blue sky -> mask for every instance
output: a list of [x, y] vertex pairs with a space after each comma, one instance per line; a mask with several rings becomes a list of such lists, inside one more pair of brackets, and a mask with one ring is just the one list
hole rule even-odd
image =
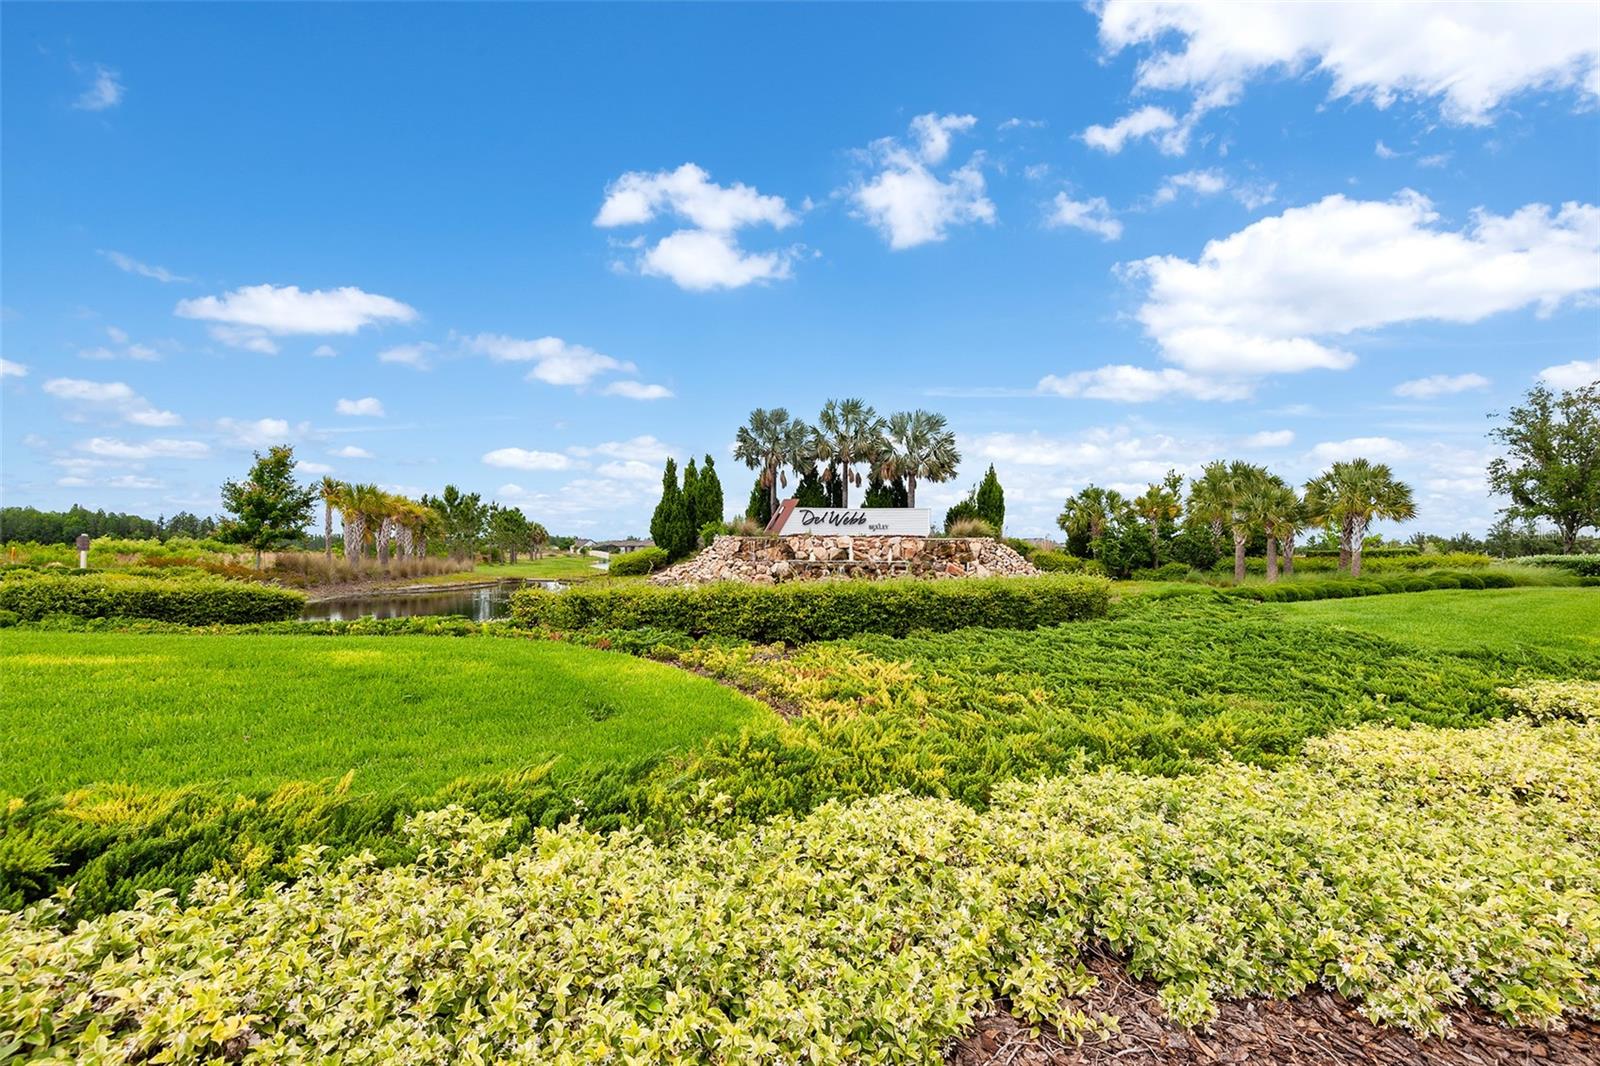
[[519, 506], [555, 531], [613, 536], [645, 529], [664, 455], [715, 454], [730, 502], [743, 500], [752, 476], [728, 457], [734, 429], [756, 405], [812, 417], [829, 396], [861, 395], [884, 413], [921, 406], [948, 414], [966, 458], [958, 481], [925, 488], [919, 503], [948, 506], [994, 462], [1008, 493], [1011, 533], [1048, 533], [1064, 497], [1090, 481], [1127, 488], [1214, 457], [1250, 457], [1300, 481], [1336, 457], [1382, 457], [1417, 488], [1422, 530], [1482, 530], [1495, 516], [1482, 482], [1488, 420], [1538, 380], [1569, 386], [1600, 377], [1600, 10], [1593, 5], [1101, 6], [6, 5], [3, 44], [3, 416], [0, 489], [7, 504], [214, 512], [219, 481], [246, 469], [251, 449], [287, 440], [312, 471], [418, 493], [452, 483]]

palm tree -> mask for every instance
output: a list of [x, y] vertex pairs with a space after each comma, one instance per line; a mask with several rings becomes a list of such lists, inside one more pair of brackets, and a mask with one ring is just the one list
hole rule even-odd
[[368, 533], [378, 533], [386, 505], [386, 494], [373, 483], [349, 485], [344, 514], [346, 559], [359, 561], [365, 554], [365, 548]]
[[739, 428], [736, 435], [735, 458], [751, 469], [759, 471], [758, 482], [768, 490], [771, 513], [777, 513], [779, 483], [783, 466], [794, 451], [794, 424], [785, 408], [759, 409], [751, 411], [747, 425]]
[[1234, 542], [1234, 574], [1236, 583], [1242, 583], [1246, 575], [1246, 553], [1251, 533], [1264, 524], [1269, 476], [1264, 467], [1240, 461], [1235, 461], [1228, 466], [1223, 490], [1229, 513], [1228, 521]]
[[332, 514], [335, 509], [343, 511], [348, 485], [326, 475], [322, 478], [319, 489], [324, 506], [324, 525], [325, 559], [331, 566], [332, 558]]
[[1090, 540], [1091, 556], [1098, 558], [1101, 537], [1107, 524], [1125, 512], [1129, 505], [1123, 496], [1115, 490], [1101, 488], [1091, 484], [1066, 501], [1063, 511], [1056, 522], [1068, 535], [1087, 534]]
[[1337, 533], [1340, 543], [1340, 566], [1354, 577], [1360, 576], [1362, 547], [1368, 526], [1374, 518], [1404, 522], [1415, 517], [1416, 510], [1411, 487], [1395, 479], [1389, 465], [1358, 458], [1337, 463], [1306, 485], [1306, 504], [1312, 520]]
[[860, 399], [853, 398], [840, 401], [829, 399], [820, 413], [815, 435], [815, 450], [818, 458], [828, 464], [824, 476], [830, 483], [835, 475], [835, 462], [842, 476], [841, 506], [849, 507], [849, 490], [853, 481], [858, 487], [861, 483], [860, 474], [853, 469], [855, 463], [869, 459], [879, 452], [886, 424], [873, 408]]
[[1209, 528], [1212, 534], [1213, 548], [1219, 548], [1224, 525], [1231, 519], [1231, 501], [1228, 466], [1226, 462], [1219, 460], [1206, 464], [1200, 477], [1192, 481], [1188, 501], [1188, 514], [1191, 519]]
[[532, 554], [537, 557], [549, 540], [548, 530], [540, 522], [534, 521], [529, 523], [529, 541], [533, 549]]
[[1282, 548], [1285, 575], [1292, 576], [1295, 538], [1304, 520], [1304, 505], [1294, 488], [1273, 474], [1264, 488], [1260, 513], [1266, 535], [1267, 563], [1267, 576], [1270, 583], [1278, 579], [1278, 548]]
[[888, 420], [882, 477], [901, 476], [906, 483], [908, 507], [916, 507], [916, 489], [919, 478], [937, 483], [953, 479], [961, 459], [954, 433], [948, 429], [944, 415], [920, 410], [896, 413]]
[[1145, 492], [1132, 501], [1133, 508], [1147, 523], [1151, 537], [1153, 565], [1159, 569], [1161, 563], [1159, 552], [1160, 546], [1160, 527], [1163, 522], [1175, 521], [1183, 512], [1182, 499], [1182, 488], [1183, 478], [1174, 470], [1170, 470], [1160, 483], [1150, 483]]

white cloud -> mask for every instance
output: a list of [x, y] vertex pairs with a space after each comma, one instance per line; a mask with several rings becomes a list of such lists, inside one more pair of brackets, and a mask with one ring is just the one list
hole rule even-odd
[[181, 300], [175, 308], [176, 316], [262, 330], [275, 335], [306, 334], [354, 334], [365, 326], [391, 322], [410, 323], [419, 317], [415, 309], [395, 299], [348, 286], [336, 289], [303, 291], [296, 286], [258, 285], [241, 287], [223, 295]]
[[1348, 368], [1356, 356], [1320, 340], [1398, 323], [1431, 320], [1471, 324], [1492, 314], [1534, 305], [1547, 314], [1566, 299], [1600, 287], [1600, 208], [1568, 202], [1557, 211], [1535, 203], [1504, 217], [1479, 210], [1465, 230], [1445, 230], [1428, 199], [1408, 191], [1390, 201], [1360, 202], [1338, 195], [1261, 220], [1225, 238], [1209, 242], [1195, 261], [1165, 255], [1124, 265], [1125, 276], [1145, 281], [1149, 293], [1137, 316], [1169, 362], [1196, 373], [1245, 375]]
[[367, 450], [353, 445], [348, 445], [332, 450], [331, 454], [339, 458], [354, 459], [370, 459], [374, 458], [373, 454]]
[[1362, 457], [1379, 462], [1392, 462], [1409, 458], [1413, 454], [1412, 449], [1402, 442], [1385, 436], [1371, 436], [1317, 443], [1310, 451], [1311, 458], [1319, 462], [1328, 463]]
[[727, 231], [685, 229], [674, 232], [645, 251], [637, 260], [637, 267], [641, 274], [666, 278], [690, 292], [738, 288], [752, 283], [787, 279], [792, 276], [791, 263], [795, 251], [785, 250], [763, 253], [746, 253]]
[[1118, 154], [1128, 142], [1159, 134], [1158, 144], [1163, 154], [1174, 155], [1182, 154], [1187, 146], [1188, 126], [1180, 124], [1172, 113], [1162, 107], [1146, 106], [1124, 116], [1109, 126], [1092, 125], [1083, 131], [1082, 138], [1088, 146], [1112, 154]]
[[997, 128], [1001, 132], [1008, 132], [1018, 129], [1044, 128], [1047, 124], [1046, 120], [1030, 119], [1019, 117], [1011, 117], [1001, 122]]
[[670, 398], [675, 394], [664, 385], [628, 380], [621, 380], [609, 384], [602, 390], [605, 394], [643, 401]]
[[1250, 80], [1275, 72], [1327, 75], [1332, 97], [1366, 100], [1383, 109], [1399, 98], [1438, 98], [1444, 118], [1455, 123], [1484, 124], [1494, 108], [1518, 93], [1534, 89], [1575, 89], [1587, 99], [1600, 94], [1600, 30], [1591, 3], [1426, 3], [1356, 2], [1301, 4], [1231, 0], [1109, 0], [1099, 8], [1101, 45], [1110, 55], [1135, 46], [1149, 49], [1138, 65], [1137, 84], [1142, 89], [1190, 92], [1201, 109], [1235, 101]]
[[638, 460], [618, 460], [600, 464], [596, 469], [596, 473], [604, 477], [641, 481], [659, 481], [662, 476], [661, 466]]
[[337, 400], [335, 410], [336, 414], [350, 416], [385, 417], [385, 411], [382, 403], [378, 398], [370, 396], [352, 400], [342, 398]]
[[194, 279], [178, 275], [163, 267], [144, 263], [118, 251], [100, 249], [97, 253], [105, 258], [122, 271], [153, 279], [165, 283], [190, 282]]
[[198, 459], [208, 457], [210, 449], [204, 442], [161, 438], [131, 444], [116, 438], [94, 437], [79, 445], [80, 450], [105, 459], [140, 461], [152, 459]]
[[125, 350], [125, 354], [131, 359], [139, 361], [155, 361], [159, 359], [159, 353], [154, 349], [142, 344], [131, 344]]
[[29, 369], [23, 364], [2, 358], [0, 358], [0, 378], [9, 377], [26, 377]]
[[914, 153], [892, 138], [879, 139], [865, 154], [882, 169], [848, 191], [858, 215], [881, 232], [892, 248], [898, 250], [945, 239], [949, 227], [973, 223], [994, 223], [997, 214], [993, 203], [987, 198], [981, 152], [942, 179], [929, 168], [948, 156], [950, 134], [970, 127], [969, 116], [936, 116], [931, 113], [914, 118], [910, 127], [919, 144]]
[[509, 447], [492, 450], [484, 454], [481, 461], [489, 466], [535, 471], [561, 470], [570, 467], [570, 461], [567, 456], [558, 452], [531, 450], [514, 447]]
[[287, 443], [291, 434], [290, 424], [285, 419], [265, 418], [253, 420], [241, 420], [225, 417], [217, 420], [216, 427], [228, 437], [230, 443], [247, 448], [263, 448]]
[[1064, 191], [1055, 196], [1053, 209], [1046, 218], [1046, 225], [1053, 228], [1068, 227], [1079, 229], [1096, 235], [1107, 241], [1117, 240], [1123, 233], [1123, 224], [1113, 216], [1107, 200], [1102, 196], [1083, 201], [1072, 200]]
[[1292, 444], [1295, 439], [1295, 433], [1290, 430], [1261, 431], [1244, 438], [1243, 445], [1250, 448], [1270, 448], [1285, 447]]
[[1448, 164], [1451, 158], [1451, 153], [1446, 152], [1433, 154], [1421, 157], [1417, 161], [1417, 166], [1427, 168], [1441, 168]]
[[1107, 365], [1094, 370], [1074, 372], [1062, 376], [1048, 375], [1039, 382], [1038, 391], [1067, 397], [1105, 400], [1133, 403], [1148, 402], [1171, 396], [1184, 396], [1195, 399], [1232, 401], [1248, 397], [1252, 390], [1248, 383], [1213, 379], [1172, 368], [1150, 369], [1127, 365]]
[[318, 476], [333, 473], [335, 468], [328, 464], [307, 460], [297, 460], [296, 467], [297, 471], [304, 474]]
[[739, 244], [736, 231], [761, 224], [782, 230], [798, 221], [782, 197], [764, 194], [740, 182], [726, 187], [711, 181], [709, 173], [694, 163], [685, 163], [673, 171], [627, 172], [607, 187], [605, 199], [593, 223], [602, 228], [645, 224], [667, 216], [682, 219], [693, 227], [678, 230], [650, 246], [642, 237], [622, 245], [639, 251], [631, 267], [644, 274], [668, 278], [685, 290], [698, 291], [741, 287], [752, 283], [789, 278], [794, 249], [748, 254]]
[[650, 435], [641, 435], [622, 441], [608, 441], [591, 447], [577, 446], [568, 449], [571, 454], [582, 457], [598, 455], [625, 460], [634, 460], [659, 464], [675, 454], [675, 448]]
[[115, 326], [107, 326], [106, 330], [107, 336], [115, 343], [120, 344], [124, 344], [129, 340], [129, 335], [123, 330]]
[[73, 106], [78, 109], [93, 111], [102, 111], [114, 107], [120, 103], [125, 91], [117, 72], [96, 64], [93, 82], [76, 100]]
[[1397, 157], [1400, 153], [1390, 148], [1381, 139], [1376, 142], [1374, 150], [1376, 156], [1381, 159], [1392, 159]]
[[708, 172], [694, 163], [685, 163], [673, 171], [627, 172], [607, 187], [605, 200], [593, 223], [600, 228], [647, 223], [665, 213], [682, 217], [698, 228], [725, 232], [756, 224], [766, 224], [782, 230], [796, 220], [781, 196], [760, 194], [755, 188], [738, 183], [726, 187], [712, 182]]
[[419, 370], [429, 369], [431, 365], [430, 354], [436, 347], [428, 341], [391, 347], [380, 351], [377, 357], [380, 362], [390, 364], [403, 365]]
[[1539, 372], [1538, 377], [1541, 382], [1550, 387], [1562, 390], [1571, 390], [1600, 382], [1600, 358], [1591, 360], [1577, 360], [1545, 368]]
[[276, 355], [279, 351], [278, 345], [267, 335], [266, 331], [257, 327], [222, 325], [213, 325], [208, 327], [208, 334], [215, 340], [228, 346], [267, 355]]
[[319, 344], [311, 353], [312, 357], [323, 358], [332, 358], [338, 355], [338, 351], [328, 344]]
[[1152, 197], [1152, 203], [1158, 206], [1174, 202], [1182, 192], [1187, 192], [1198, 198], [1212, 196], [1227, 192], [1242, 205], [1251, 210], [1264, 206], [1274, 200], [1276, 187], [1273, 183], [1250, 182], [1240, 183], [1233, 181], [1216, 167], [1172, 175], [1165, 179]]
[[919, 154], [923, 162], [933, 165], [941, 164], [947, 159], [951, 146], [952, 134], [968, 132], [976, 125], [977, 119], [972, 115], [947, 114], [942, 116], [932, 113], [915, 116], [910, 125], [911, 134], [917, 141]]
[[533, 366], [526, 378], [560, 386], [584, 386], [601, 374], [616, 371], [630, 373], [637, 369], [632, 363], [619, 360], [582, 345], [572, 344], [558, 337], [548, 336], [530, 340], [485, 333], [466, 338], [463, 343], [467, 349], [500, 362], [533, 362]]
[[1402, 382], [1393, 389], [1394, 395], [1415, 399], [1425, 399], [1486, 388], [1490, 383], [1489, 379], [1477, 373], [1465, 373], [1456, 375], [1439, 374]]
[[82, 408], [98, 408], [113, 410], [122, 421], [132, 424], [153, 427], [165, 427], [181, 424], [182, 418], [173, 412], [158, 409], [124, 382], [98, 382], [81, 379], [57, 378], [46, 381], [42, 388], [47, 394]]

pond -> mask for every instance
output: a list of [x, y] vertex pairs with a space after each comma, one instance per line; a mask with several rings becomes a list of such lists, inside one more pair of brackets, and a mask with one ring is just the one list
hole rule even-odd
[[473, 587], [415, 591], [390, 591], [315, 601], [307, 604], [300, 617], [305, 621], [340, 621], [364, 618], [391, 618], [438, 615], [462, 615], [479, 622], [510, 616], [510, 594], [531, 584], [557, 590], [566, 586], [559, 582], [513, 579]]

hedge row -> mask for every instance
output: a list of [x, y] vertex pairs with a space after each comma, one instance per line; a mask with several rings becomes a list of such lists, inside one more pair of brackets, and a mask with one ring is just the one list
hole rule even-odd
[[96, 574], [58, 576], [13, 572], [0, 581], [0, 610], [14, 612], [20, 619], [33, 622], [57, 613], [82, 618], [126, 617], [151, 619], [188, 625], [267, 622], [297, 618], [305, 603], [304, 594], [278, 587], [221, 580], [199, 579], [181, 580]]
[[1512, 588], [1518, 583], [1510, 576], [1500, 573], [1473, 574], [1464, 572], [1439, 571], [1416, 575], [1394, 575], [1370, 579], [1286, 582], [1279, 584], [1239, 586], [1218, 590], [1222, 595], [1261, 601], [1298, 601], [1449, 589]]
[[863, 632], [900, 636], [916, 630], [947, 631], [970, 627], [1030, 629], [1105, 615], [1109, 604], [1109, 584], [1102, 579], [1079, 577], [1042, 577], [947, 580], [908, 579], [874, 582], [800, 582], [767, 586], [728, 582], [695, 587], [581, 586], [558, 592], [530, 588], [512, 596], [512, 617], [519, 625], [560, 630], [624, 630], [644, 627], [692, 634], [791, 644], [842, 638]]
[[665, 550], [653, 546], [613, 555], [608, 562], [608, 572], [613, 576], [635, 576], [647, 574], [666, 567], [670, 561], [668, 554]]
[[1572, 555], [1537, 555], [1516, 558], [1510, 561], [1518, 564], [1565, 570], [1582, 577], [1600, 577], [1600, 554]]

